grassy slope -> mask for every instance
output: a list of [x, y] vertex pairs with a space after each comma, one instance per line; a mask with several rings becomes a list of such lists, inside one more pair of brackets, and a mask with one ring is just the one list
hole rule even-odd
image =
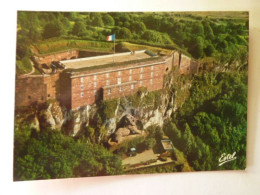
[[109, 42], [94, 41], [82, 40], [75, 40], [71, 39], [69, 40], [63, 39], [59, 39], [57, 40], [47, 40], [39, 42], [34, 44], [34, 46], [37, 50], [39, 54], [48, 54], [65, 51], [71, 49], [83, 49], [105, 51], [111, 52], [112, 51], [113, 43]]
[[28, 73], [32, 71], [32, 66], [30, 61], [28, 57], [25, 57], [21, 60], [17, 60], [16, 63], [16, 72], [18, 75], [23, 74], [24, 74]]

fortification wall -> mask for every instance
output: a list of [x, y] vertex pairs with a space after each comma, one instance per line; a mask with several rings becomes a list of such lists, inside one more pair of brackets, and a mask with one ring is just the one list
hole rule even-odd
[[173, 53], [173, 66], [175, 66], [179, 67], [179, 63], [180, 59], [179, 60], [180, 56], [180, 53], [176, 51]]
[[198, 72], [199, 67], [199, 63], [191, 58], [183, 54], [181, 54], [179, 67], [180, 71], [180, 74], [193, 74]]
[[40, 56], [36, 56], [34, 57], [35, 61], [39, 64], [45, 64], [49, 65], [52, 63], [50, 62], [56, 61], [67, 60], [73, 58], [78, 58], [79, 54], [79, 51], [77, 50], [70, 50], [68, 51], [56, 53]]
[[32, 104], [33, 103], [37, 102], [41, 103], [46, 101], [46, 95], [45, 95], [47, 90], [45, 85], [44, 84], [44, 77], [39, 77], [33, 77], [17, 78], [16, 81], [15, 98], [15, 102], [16, 106], [28, 106]]
[[34, 103], [41, 103], [45, 102], [49, 99], [58, 99], [60, 94], [58, 91], [59, 89], [59, 74], [55, 74], [55, 75], [36, 76], [34, 75], [25, 77], [17, 78], [16, 79], [16, 85], [15, 89], [16, 91], [15, 102], [16, 106], [28, 106]]

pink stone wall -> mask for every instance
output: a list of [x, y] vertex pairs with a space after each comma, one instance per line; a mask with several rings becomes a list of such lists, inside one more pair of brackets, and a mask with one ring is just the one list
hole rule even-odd
[[76, 58], [78, 58], [79, 52], [80, 51], [74, 50], [70, 50], [68, 51], [62, 52], [50, 54], [48, 55], [36, 56], [34, 57], [36, 62], [39, 64], [45, 64], [50, 65], [51, 63], [51, 62], [55, 61], [59, 61], [67, 59]]
[[[84, 76], [83, 73], [81, 77], [72, 78], [72, 88], [71, 94], [72, 104], [71, 108], [75, 109], [82, 106], [95, 103], [98, 98], [109, 99], [122, 96], [131, 94], [136, 92], [139, 87], [147, 87], [149, 91], [161, 89], [163, 86], [163, 80], [166, 64], [161, 62], [160, 64], [147, 66], [148, 67], [140, 67], [123, 70], [118, 70], [118, 67], [113, 68], [114, 72], [104, 73], [100, 73], [96, 72], [96, 74]], [[134, 89], [131, 88], [132, 82], [134, 82]], [[121, 78], [121, 85], [117, 83]], [[108, 92], [109, 88], [112, 91]], [[126, 85], [125, 83], [131, 83]], [[119, 90], [121, 86], [121, 91]]]

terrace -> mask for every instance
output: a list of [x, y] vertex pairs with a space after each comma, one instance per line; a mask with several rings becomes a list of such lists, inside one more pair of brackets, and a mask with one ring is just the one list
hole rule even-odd
[[94, 67], [101, 66], [109, 64], [113, 65], [114, 64], [121, 64], [126, 62], [137, 61], [141, 61], [152, 58], [152, 55], [144, 50], [140, 50], [142, 51], [130, 52], [120, 53], [116, 54], [112, 54], [100, 56], [91, 57], [76, 59], [60, 61], [65, 67], [67, 69], [93, 69], [89, 67]]

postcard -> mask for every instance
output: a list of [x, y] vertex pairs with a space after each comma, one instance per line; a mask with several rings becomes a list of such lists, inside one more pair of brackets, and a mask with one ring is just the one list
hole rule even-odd
[[249, 16], [248, 12], [90, 12], [60, 12], [18, 11], [17, 16], [16, 78], [15, 93], [14, 150], [14, 181], [35, 180], [115, 175], [164, 173], [223, 170], [245, 170], [246, 164], [247, 107]]

